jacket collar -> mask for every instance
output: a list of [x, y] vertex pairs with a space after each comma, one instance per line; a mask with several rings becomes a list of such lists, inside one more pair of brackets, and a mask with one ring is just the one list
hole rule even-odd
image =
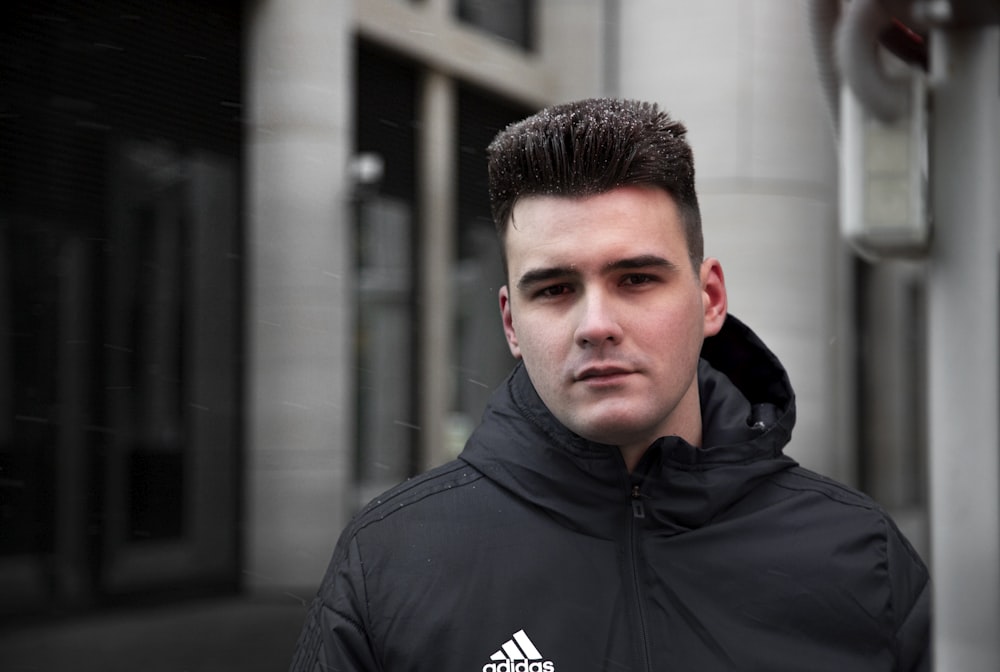
[[703, 447], [694, 447], [678, 437], [662, 437], [652, 444], [634, 472], [629, 474], [617, 447], [588, 441], [568, 430], [545, 407], [520, 362], [492, 397], [481, 422], [460, 456], [502, 487], [546, 511], [560, 523], [598, 537], [613, 538], [622, 532], [623, 511], [631, 510], [630, 498], [636, 485], [646, 513], [663, 529], [678, 532], [705, 525], [752, 489], [764, 477], [796, 464], [780, 452], [790, 437], [795, 418], [794, 395], [783, 366], [752, 331], [733, 316], [728, 316], [720, 334], [705, 340], [698, 372], [703, 424]]

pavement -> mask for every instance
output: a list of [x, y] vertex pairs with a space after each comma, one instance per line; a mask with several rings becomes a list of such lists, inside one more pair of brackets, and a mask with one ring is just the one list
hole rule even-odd
[[6, 624], [0, 632], [0, 669], [4, 672], [212, 672], [270, 672], [287, 670], [307, 611], [307, 604], [300, 599], [234, 597], [192, 600], [165, 606], [107, 610], [79, 617], [15, 625]]

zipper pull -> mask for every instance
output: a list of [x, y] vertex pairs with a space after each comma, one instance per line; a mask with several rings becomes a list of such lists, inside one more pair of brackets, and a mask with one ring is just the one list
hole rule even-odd
[[641, 501], [641, 497], [638, 485], [634, 485], [631, 492], [631, 496], [633, 515], [634, 518], [641, 519], [645, 518], [645, 511], [643, 502]]

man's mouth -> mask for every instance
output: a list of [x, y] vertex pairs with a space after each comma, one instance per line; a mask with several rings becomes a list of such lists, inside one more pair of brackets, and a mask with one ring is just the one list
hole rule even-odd
[[609, 380], [629, 374], [633, 372], [629, 369], [614, 365], [600, 365], [596, 366], [589, 366], [581, 370], [576, 374], [575, 378], [577, 382], [592, 380], [600, 381], [601, 380]]

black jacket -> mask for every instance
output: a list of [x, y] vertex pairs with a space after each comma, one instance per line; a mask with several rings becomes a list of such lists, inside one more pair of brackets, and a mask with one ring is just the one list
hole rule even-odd
[[928, 670], [929, 585], [926, 568], [886, 514], [866, 496], [802, 468], [782, 453], [794, 422], [794, 397], [783, 367], [750, 330], [730, 316], [720, 334], [705, 341], [699, 373], [704, 428], [702, 449], [672, 436], [658, 440], [630, 475], [617, 448], [587, 442], [561, 426], [543, 405], [521, 365], [498, 390], [459, 459], [396, 487], [366, 507], [344, 531], [300, 638], [292, 671], [482, 672], [842, 671]]

